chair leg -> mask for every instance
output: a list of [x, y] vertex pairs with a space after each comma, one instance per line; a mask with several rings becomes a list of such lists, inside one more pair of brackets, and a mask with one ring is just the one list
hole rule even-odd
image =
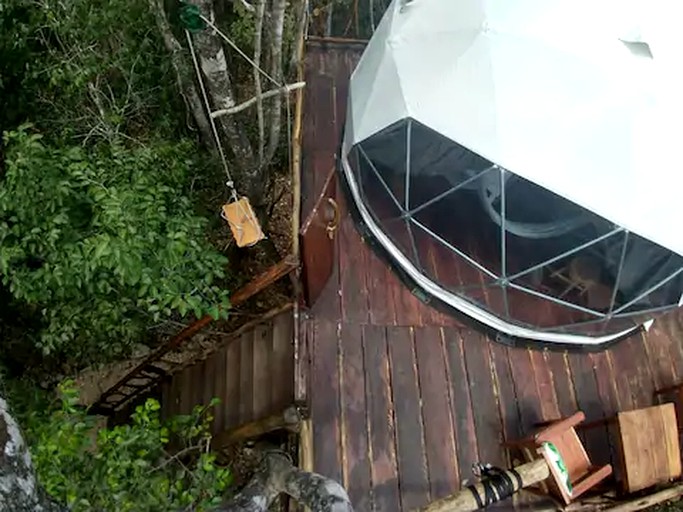
[[593, 473], [589, 475], [575, 485], [573, 487], [572, 494], [572, 498], [578, 498], [582, 494], [594, 487], [603, 480], [612, 474], [612, 466], [608, 464], [602, 467]]
[[549, 420], [545, 420], [535, 423], [533, 427], [540, 428], [546, 427], [554, 423], [564, 420], [566, 418], [559, 418], [555, 419]]

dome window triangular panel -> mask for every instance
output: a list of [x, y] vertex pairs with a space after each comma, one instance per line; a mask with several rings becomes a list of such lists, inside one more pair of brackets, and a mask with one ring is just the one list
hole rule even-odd
[[507, 335], [546, 343], [599, 345], [629, 333], [657, 315], [680, 306], [683, 299], [683, 230], [679, 225], [679, 207], [683, 183], [683, 161], [678, 154], [683, 116], [683, 76], [679, 64], [683, 46], [675, 21], [683, 15], [681, 1], [631, 2], [572, 0], [462, 0], [395, 0], [389, 7], [351, 78], [341, 161], [350, 196], [368, 232], [390, 257], [394, 265], [426, 294], [485, 325]]

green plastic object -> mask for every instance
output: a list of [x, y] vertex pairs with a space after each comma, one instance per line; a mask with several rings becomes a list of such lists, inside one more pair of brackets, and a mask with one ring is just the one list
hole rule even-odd
[[542, 448], [545, 452], [547, 461], [555, 468], [556, 472], [560, 476], [560, 480], [564, 487], [568, 495], [572, 495], [572, 485], [570, 480], [570, 476], [562, 457], [559, 451], [553, 443], [547, 442], [542, 443]]
[[202, 18], [200, 9], [196, 5], [180, 0], [179, 19], [182, 26], [187, 30], [194, 33], [204, 30], [206, 28], [206, 24]]

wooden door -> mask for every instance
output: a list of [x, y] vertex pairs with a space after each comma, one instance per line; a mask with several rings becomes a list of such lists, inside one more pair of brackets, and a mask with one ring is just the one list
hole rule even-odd
[[336, 200], [336, 173], [333, 166], [326, 178], [321, 191], [309, 215], [303, 223], [300, 233], [301, 242], [302, 276], [304, 288], [304, 298], [307, 305], [312, 306], [320, 295], [333, 271], [335, 256], [335, 241], [337, 229], [339, 222], [339, 210]]

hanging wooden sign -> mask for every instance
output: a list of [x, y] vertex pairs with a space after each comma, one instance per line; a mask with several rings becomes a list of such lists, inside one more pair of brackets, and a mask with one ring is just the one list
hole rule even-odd
[[265, 238], [264, 234], [247, 197], [243, 197], [238, 200], [230, 203], [225, 204], [222, 208], [222, 216], [228, 223], [238, 247], [247, 247], [252, 246], [261, 240]]

